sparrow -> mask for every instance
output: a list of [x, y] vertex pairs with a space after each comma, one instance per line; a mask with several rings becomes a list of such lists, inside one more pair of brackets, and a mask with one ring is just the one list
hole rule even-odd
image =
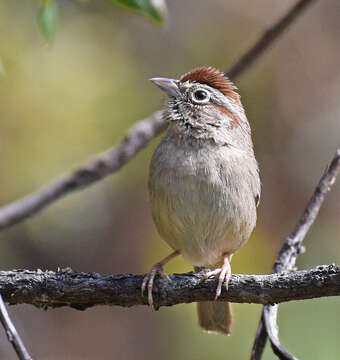
[[[148, 186], [153, 220], [160, 235], [172, 249], [172, 253], [153, 266], [149, 274], [145, 276], [142, 286], [142, 296], [148, 290], [148, 303], [153, 306], [152, 291], [156, 275], [171, 280], [162, 267], [179, 254], [197, 270], [206, 269], [205, 278], [217, 276], [217, 283], [215, 300], [220, 296], [223, 284], [227, 290], [231, 274], [230, 262], [234, 253], [246, 243], [255, 227], [261, 188], [258, 165], [254, 153], [250, 127], [236, 87], [224, 73], [212, 67], [199, 67], [181, 76], [178, 80], [167, 78], [155, 78], [149, 79], [168, 95], [163, 113], [164, 118], [168, 123], [167, 131], [154, 152], [150, 166]], [[233, 317], [230, 303], [220, 301], [205, 301], [197, 304], [199, 325], [207, 331], [230, 335], [232, 327]]]

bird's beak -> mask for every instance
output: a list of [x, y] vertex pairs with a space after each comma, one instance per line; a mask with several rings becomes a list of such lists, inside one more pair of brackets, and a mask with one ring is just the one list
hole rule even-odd
[[181, 95], [178, 85], [178, 80], [171, 79], [167, 78], [151, 78], [150, 81], [152, 81], [154, 83], [161, 89], [167, 93], [171, 96], [176, 97], [180, 97]]

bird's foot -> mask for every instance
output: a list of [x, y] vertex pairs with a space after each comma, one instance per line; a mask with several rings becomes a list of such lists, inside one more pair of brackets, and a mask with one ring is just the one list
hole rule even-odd
[[141, 289], [141, 293], [143, 297], [147, 286], [148, 292], [148, 303], [154, 310], [153, 302], [153, 298], [152, 294], [154, 282], [155, 277], [158, 275], [162, 278], [167, 280], [171, 283], [172, 281], [169, 276], [165, 273], [163, 269], [162, 264], [158, 263], [152, 267], [152, 268], [150, 272], [144, 277]]
[[223, 283], [225, 283], [226, 290], [228, 290], [228, 286], [231, 276], [231, 269], [229, 255], [225, 255], [224, 258], [224, 262], [221, 268], [218, 268], [208, 272], [204, 274], [204, 278], [207, 279], [213, 276], [219, 275], [218, 278], [218, 284], [216, 290], [216, 294], [215, 299], [216, 301], [221, 294], [221, 292]]

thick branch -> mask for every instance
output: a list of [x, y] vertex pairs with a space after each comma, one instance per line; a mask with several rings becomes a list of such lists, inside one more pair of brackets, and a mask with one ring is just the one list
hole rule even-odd
[[[113, 173], [117, 171], [128, 162], [142, 149], [148, 144], [150, 140], [158, 135], [166, 128], [166, 124], [162, 117], [160, 112], [156, 112], [148, 118], [138, 123], [131, 128], [125, 140], [119, 145], [98, 156], [72, 173], [54, 182], [42, 189], [4, 207], [0, 208], [0, 229], [4, 229], [35, 215], [49, 205], [72, 192], [80, 190], [87, 187]], [[244, 73], [254, 62], [263, 53], [278, 39], [286, 28], [290, 25], [312, 0], [302, 0], [289, 12], [281, 19], [267, 30], [260, 38], [226, 73], [230, 78], [234, 79]]]
[[[115, 305], [124, 306], [147, 305], [147, 298], [141, 296], [141, 287], [143, 275], [124, 274], [120, 275], [101, 275], [97, 273], [76, 273], [69, 269], [65, 269], [57, 272], [18, 270], [0, 272], [0, 291], [5, 301], [11, 304], [27, 303], [42, 308], [68, 306], [81, 310], [97, 305]], [[233, 274], [229, 286], [228, 293], [224, 288], [220, 300], [242, 303], [270, 304], [298, 300], [340, 295], [340, 268], [334, 265], [324, 265], [308, 271], [299, 271], [281, 274], [259, 275], [243, 275]], [[171, 275], [172, 283], [160, 278], [155, 279], [154, 300], [157, 307], [210, 300], [214, 300], [216, 287], [216, 281], [215, 277], [204, 281], [203, 272], [197, 273], [191, 273]]]
[[[300, 220], [291, 234], [286, 239], [280, 251], [277, 259], [274, 265], [274, 273], [280, 273], [292, 270], [296, 263], [296, 259], [303, 249], [302, 243], [308, 231], [318, 215], [321, 206], [324, 200], [326, 194], [330, 189], [331, 186], [335, 183], [336, 177], [340, 169], [340, 149], [338, 149], [335, 154], [329, 166], [321, 178]], [[278, 305], [272, 306], [265, 306], [263, 313], [257, 332], [251, 356], [251, 360], [257, 360], [261, 359], [268, 335], [274, 352], [281, 360], [298, 360], [293, 356], [280, 344], [278, 333], [277, 317]]]

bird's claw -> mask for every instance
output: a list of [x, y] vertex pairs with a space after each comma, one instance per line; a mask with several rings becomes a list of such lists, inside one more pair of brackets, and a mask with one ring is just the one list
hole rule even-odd
[[154, 310], [153, 302], [153, 298], [152, 294], [154, 282], [155, 277], [158, 275], [162, 278], [167, 280], [171, 283], [172, 281], [168, 275], [164, 271], [161, 264], [157, 263], [152, 268], [150, 272], [144, 277], [141, 289], [142, 298], [144, 295], [147, 286], [148, 292], [148, 303]]
[[204, 274], [204, 278], [207, 279], [213, 276], [219, 275], [218, 280], [218, 284], [216, 290], [215, 300], [217, 300], [221, 294], [222, 286], [225, 281], [225, 286], [227, 291], [228, 290], [228, 286], [231, 276], [231, 269], [229, 261], [225, 261], [222, 267], [220, 268], [215, 269]]

